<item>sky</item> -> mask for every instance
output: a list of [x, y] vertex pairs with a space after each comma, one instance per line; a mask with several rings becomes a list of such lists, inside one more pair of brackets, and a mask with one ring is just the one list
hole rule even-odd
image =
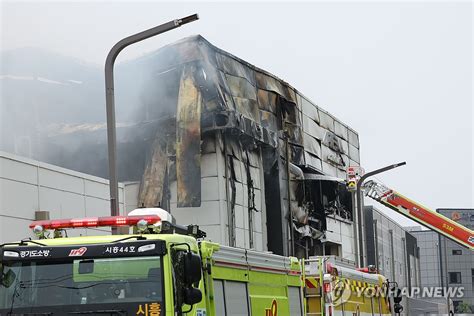
[[[108, 50], [121, 38], [174, 19], [198, 12], [200, 20], [126, 49], [117, 59], [118, 63], [138, 57], [186, 36], [200, 34], [215, 45], [283, 79], [359, 133], [362, 165], [367, 171], [405, 160], [407, 165], [380, 175], [376, 178], [405, 195], [431, 208], [474, 208], [473, 61], [473, 4], [467, 1], [369, 2], [350, 1], [346, 2], [201, 2], [79, 1], [45, 2], [1, 1], [1, 50], [25, 47], [38, 47], [103, 67]], [[411, 221], [368, 200], [402, 225], [415, 225]]]

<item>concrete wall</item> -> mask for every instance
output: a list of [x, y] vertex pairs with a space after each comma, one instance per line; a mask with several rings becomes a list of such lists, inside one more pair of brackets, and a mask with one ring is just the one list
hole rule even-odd
[[[83, 217], [88, 216], [106, 216], [110, 214], [108, 180], [92, 176], [44, 163], [0, 152], [0, 243], [18, 240], [28, 237], [34, 237], [28, 226], [35, 217], [35, 211], [49, 211], [51, 219]], [[68, 232], [70, 236], [105, 233], [109, 230], [100, 229], [92, 231], [78, 230]], [[120, 207], [123, 211], [123, 185], [119, 184], [119, 195]]]

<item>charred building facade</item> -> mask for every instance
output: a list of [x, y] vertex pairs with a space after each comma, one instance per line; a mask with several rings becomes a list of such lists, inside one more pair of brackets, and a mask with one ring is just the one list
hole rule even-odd
[[[169, 210], [179, 224], [199, 224], [211, 240], [228, 245], [272, 252], [285, 255], [292, 254], [302, 257], [324, 253], [332, 254], [351, 261], [355, 260], [352, 199], [344, 184], [346, 167], [359, 164], [359, 140], [356, 132], [310, 101], [293, 87], [273, 75], [213, 46], [200, 36], [194, 36], [164, 47], [152, 54], [130, 62], [127, 66], [132, 74], [146, 83], [138, 93], [140, 110], [135, 112], [133, 124], [123, 125], [118, 131], [120, 181], [137, 181], [137, 206], [160, 206]], [[83, 145], [82, 152], [94, 152], [94, 146], [100, 146], [104, 139]], [[95, 163], [103, 163], [104, 157], [97, 157]]]
[[178, 222], [185, 224], [196, 222], [215, 240], [229, 245], [268, 250], [282, 254], [295, 254], [301, 257], [319, 253], [324, 243], [329, 253], [347, 257], [353, 250], [343, 255], [344, 246], [332, 245], [330, 234], [351, 236], [352, 208], [350, 195], [338, 178], [344, 179], [346, 166], [359, 164], [359, 146], [357, 134], [325, 111], [314, 105], [294, 88], [270, 74], [249, 64], [242, 60], [213, 46], [198, 35], [163, 48], [152, 55], [136, 61], [136, 67], [146, 64], [150, 76], [148, 89], [155, 92], [148, 103], [145, 99], [142, 121], [149, 122], [151, 133], [149, 151], [140, 185], [138, 204], [146, 206], [161, 205], [169, 209]]

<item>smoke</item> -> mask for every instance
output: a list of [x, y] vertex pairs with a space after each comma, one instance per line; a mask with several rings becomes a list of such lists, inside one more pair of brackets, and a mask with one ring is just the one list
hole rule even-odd
[[100, 77], [100, 69], [82, 63], [75, 59], [59, 55], [34, 48], [26, 48], [1, 53], [0, 61], [0, 86], [1, 90], [0, 105], [0, 126], [0, 150], [36, 159], [40, 158], [46, 150], [45, 146], [47, 138], [52, 131], [52, 127], [57, 126], [73, 125], [89, 123], [96, 124], [102, 121], [100, 108], [95, 108], [96, 104], [103, 102], [103, 89], [99, 88], [99, 83], [103, 83]]
[[[0, 105], [0, 150], [101, 177], [108, 178], [105, 94], [103, 70], [98, 66], [87, 65], [75, 59], [32, 48], [12, 51], [1, 54], [0, 83], [1, 92]], [[121, 181], [136, 181], [141, 179], [147, 158], [150, 154], [151, 144], [156, 137], [170, 137], [169, 133], [175, 131], [175, 125], [169, 125], [176, 115], [176, 108], [181, 68], [164, 69], [156, 60], [170, 61], [175, 58], [172, 51], [160, 51], [159, 56], [155, 54], [122, 64], [116, 65], [115, 74], [116, 109], [119, 177]]]

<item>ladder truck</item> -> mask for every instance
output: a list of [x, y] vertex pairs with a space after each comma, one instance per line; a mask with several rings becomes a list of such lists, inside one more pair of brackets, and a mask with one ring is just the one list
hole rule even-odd
[[414, 201], [404, 196], [396, 191], [381, 184], [375, 181], [371, 180], [364, 184], [365, 195], [377, 201], [387, 207], [419, 223], [424, 226], [429, 228], [446, 237], [468, 248], [472, 251], [474, 250], [474, 231]]

